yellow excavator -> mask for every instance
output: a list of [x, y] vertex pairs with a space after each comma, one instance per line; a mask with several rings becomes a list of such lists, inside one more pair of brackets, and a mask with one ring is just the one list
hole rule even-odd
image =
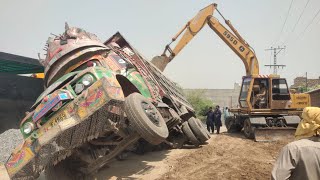
[[[288, 137], [293, 135], [297, 126], [300, 121], [300, 116], [304, 107], [310, 106], [310, 98], [308, 94], [290, 94], [286, 79], [282, 78], [278, 75], [259, 75], [259, 64], [253, 49], [242, 37], [232, 25], [230, 21], [225, 19], [217, 8], [217, 4], [211, 4], [202, 10], [194, 17], [173, 37], [171, 42], [166, 46], [162, 55], [154, 57], [151, 62], [158, 68], [163, 71], [167, 65], [192, 39], [206, 24], [235, 52], [242, 61], [245, 67], [246, 75], [242, 77], [242, 84], [239, 96], [239, 108], [231, 109], [233, 115], [226, 118], [226, 125], [228, 132], [243, 131], [245, 136], [256, 141], [272, 141]], [[221, 24], [213, 15], [216, 10], [221, 16], [230, 30]], [[173, 50], [170, 47], [171, 43], [180, 38]]]

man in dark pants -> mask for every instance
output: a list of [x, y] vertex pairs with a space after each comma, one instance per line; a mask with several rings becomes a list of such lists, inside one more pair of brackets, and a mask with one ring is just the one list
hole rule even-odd
[[207, 127], [208, 132], [210, 132], [210, 128], [212, 131], [213, 134], [214, 132], [214, 122], [213, 124], [214, 114], [212, 108], [213, 107], [210, 107], [208, 112], [206, 113], [207, 119], [206, 121]]
[[217, 105], [213, 113], [214, 113], [214, 125], [215, 125], [217, 130], [217, 134], [221, 133], [220, 132], [220, 127], [222, 126], [221, 117], [221, 113], [222, 115], [219, 105]]

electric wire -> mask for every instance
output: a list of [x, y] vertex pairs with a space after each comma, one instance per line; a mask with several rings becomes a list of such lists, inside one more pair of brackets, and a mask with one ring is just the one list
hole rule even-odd
[[277, 39], [279, 40], [275, 42], [279, 42], [281, 36], [287, 21], [291, 8], [294, 0], [291, 0], [291, 2], [287, 12], [285, 20], [283, 24], [279, 35]]
[[[298, 38], [295, 39], [294, 43], [295, 43], [302, 38], [310, 26], [311, 25], [312, 25], [314, 21], [320, 13], [320, 9], [318, 9], [318, 10], [315, 15], [314, 15], [312, 19], [301, 33], [299, 34]], [[320, 22], [320, 17], [319, 20], [318, 22]]]
[[309, 23], [304, 30], [305, 31], [301, 31], [303, 32], [298, 36], [299, 38], [298, 39], [302, 38], [305, 33], [311, 24], [313, 24], [314, 21], [320, 12], [320, 8]]
[[304, 7], [304, 8], [298, 19], [298, 20], [294, 26], [292, 30], [293, 33], [297, 25], [300, 21], [301, 18], [304, 13], [306, 8], [310, 1], [311, 0], [308, 0]]
[[281, 45], [282, 47], [286, 42], [287, 44], [287, 40], [288, 41], [290, 36], [295, 30], [297, 26], [300, 21], [303, 14], [304, 14], [305, 10], [308, 5], [310, 1], [311, 0], [308, 0], [303, 9], [297, 21], [292, 29], [290, 34], [289, 35]]

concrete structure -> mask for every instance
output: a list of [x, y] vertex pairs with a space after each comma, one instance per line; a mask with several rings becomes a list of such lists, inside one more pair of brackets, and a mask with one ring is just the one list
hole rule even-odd
[[319, 85], [320, 85], [320, 76], [318, 79], [306, 79], [306, 77], [296, 77], [294, 80], [294, 84], [289, 88], [293, 89], [300, 90], [298, 89], [302, 87], [302, 88], [306, 87], [306, 80], [307, 80], [307, 84], [308, 88], [315, 87]]
[[205, 97], [207, 97], [211, 99], [215, 104], [220, 105], [221, 109], [223, 107], [229, 107], [229, 108], [233, 107], [237, 107], [238, 103], [238, 99], [240, 91], [241, 86], [237, 83], [235, 83], [233, 89], [185, 89], [183, 90], [187, 93], [191, 93], [193, 91], [199, 91], [199, 90], [203, 91]]
[[318, 107], [320, 107], [320, 89], [315, 89], [317, 90], [310, 91], [306, 93], [310, 94], [311, 104], [311, 106]]

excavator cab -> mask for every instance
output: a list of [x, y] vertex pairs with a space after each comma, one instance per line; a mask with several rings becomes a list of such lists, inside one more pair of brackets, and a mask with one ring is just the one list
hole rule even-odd
[[268, 93], [269, 91], [269, 80], [270, 79], [266, 78], [245, 77], [243, 79], [242, 86], [239, 98], [239, 103], [241, 108], [250, 109], [268, 109], [270, 105], [269, 104], [269, 97], [270, 97]]
[[291, 100], [287, 84], [286, 79], [278, 77], [280, 76], [266, 76], [260, 75], [256, 77], [252, 76], [243, 78], [242, 86], [239, 98], [239, 103], [241, 108], [250, 109], [290, 109]]

